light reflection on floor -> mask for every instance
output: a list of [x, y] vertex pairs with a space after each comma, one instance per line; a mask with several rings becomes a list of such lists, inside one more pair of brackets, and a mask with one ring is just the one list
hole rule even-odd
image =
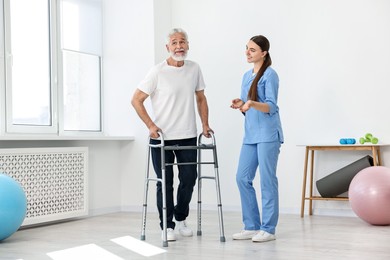
[[159, 254], [166, 252], [167, 251], [160, 248], [139, 240], [130, 236], [123, 236], [125, 237], [121, 237], [114, 239], [110, 240], [132, 251], [144, 256], [151, 256]]
[[94, 259], [117, 260], [123, 260], [125, 259], [119, 257], [100, 247], [94, 244], [89, 244], [85, 245], [62, 250], [51, 252], [46, 254], [54, 260], [70, 260], [68, 259], [77, 260]]
[[[68, 260], [70, 259], [75, 260], [95, 259], [116, 260], [125, 260], [118, 256], [95, 244], [88, 244], [80, 246], [57, 251], [46, 253], [50, 258], [54, 260]], [[111, 241], [121, 246], [134, 252], [147, 257], [167, 252], [166, 250], [156, 247], [147, 243], [134, 238], [129, 236], [122, 237], [111, 239]]]

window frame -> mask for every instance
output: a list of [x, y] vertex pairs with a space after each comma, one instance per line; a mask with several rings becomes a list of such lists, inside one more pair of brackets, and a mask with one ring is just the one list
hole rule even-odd
[[57, 66], [58, 62], [57, 54], [56, 50], [58, 45], [56, 35], [58, 35], [57, 27], [56, 6], [56, 0], [47, 0], [49, 9], [48, 12], [49, 22], [49, 44], [50, 48], [49, 52], [50, 62], [50, 102], [51, 124], [47, 126], [37, 125], [21, 125], [13, 124], [12, 119], [13, 112], [12, 111], [12, 59], [10, 23], [10, 0], [4, 0], [4, 25], [5, 33], [4, 31], [5, 42], [4, 40], [5, 48], [5, 89], [6, 123], [5, 133], [42, 134], [51, 134], [58, 133], [58, 112], [57, 110], [59, 106], [57, 97], [58, 95], [58, 91], [57, 82], [58, 76], [57, 74], [58, 70]]
[[[84, 135], [99, 136], [103, 135], [103, 128], [104, 124], [103, 119], [103, 94], [102, 61], [102, 57], [94, 54], [92, 54], [70, 50], [62, 49], [64, 50], [60, 50], [58, 55], [60, 62], [59, 76], [58, 85], [59, 92], [58, 97], [60, 101], [61, 105], [58, 110], [59, 114], [59, 118], [62, 118], [59, 121], [59, 131], [60, 135], [67, 136], [80, 135]], [[100, 117], [100, 131], [92, 130], [65, 130], [64, 103], [64, 96], [63, 63], [63, 51], [68, 51], [77, 52], [82, 54], [91, 55], [97, 56], [99, 59], [100, 75], [99, 79], [100, 83], [100, 109], [99, 113]]]
[[5, 120], [6, 116], [5, 103], [5, 48], [4, 44], [5, 40], [4, 38], [5, 34], [4, 25], [4, 16], [3, 18], [4, 10], [4, 4], [3, 0], [0, 0], [0, 12], [1, 16], [0, 23], [0, 119], [1, 117], [0, 124], [0, 135], [4, 135], [5, 131]]
[[[104, 110], [104, 97], [103, 74], [103, 59], [102, 55], [99, 55], [100, 65], [100, 109], [99, 113], [100, 117], [100, 131], [78, 130], [64, 130], [64, 101], [63, 68], [63, 50], [61, 45], [62, 41], [61, 24], [62, 18], [61, 16], [62, 0], [57, 0], [58, 3], [57, 8], [57, 24], [56, 22], [58, 32], [57, 45], [58, 72], [58, 85], [57, 83], [58, 91], [58, 101], [60, 105], [58, 107], [58, 116], [61, 120], [58, 120], [58, 134], [61, 136], [104, 136], [104, 116], [103, 118]], [[102, 44], [104, 39], [101, 39]], [[79, 53], [84, 53], [83, 51]], [[88, 52], [84, 54], [89, 54]], [[90, 1], [92, 0], [85, 0]], [[103, 28], [100, 29], [103, 30]]]
[[99, 112], [100, 120], [100, 131], [82, 130], [64, 130], [64, 112], [63, 73], [63, 62], [61, 41], [62, 37], [61, 26], [61, 7], [62, 0], [48, 0], [49, 11], [49, 23], [50, 73], [51, 123], [49, 126], [29, 125], [17, 125], [12, 122], [12, 64], [10, 28], [10, 0], [0, 0], [0, 10], [2, 18], [0, 24], [0, 39], [1, 43], [0, 60], [0, 76], [2, 76], [0, 81], [0, 135], [18, 134], [22, 135], [31, 134], [44, 134], [60, 136], [104, 136], [104, 117], [103, 96], [104, 92], [103, 81], [103, 60], [102, 55], [99, 56], [100, 62], [100, 101], [100, 108]]

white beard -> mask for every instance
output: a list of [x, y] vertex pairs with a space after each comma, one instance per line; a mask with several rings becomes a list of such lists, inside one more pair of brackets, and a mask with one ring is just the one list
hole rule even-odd
[[179, 56], [175, 55], [175, 54], [174, 52], [170, 52], [171, 57], [176, 61], [184, 61], [186, 59], [187, 55], [187, 54], [186, 52], [183, 56]]

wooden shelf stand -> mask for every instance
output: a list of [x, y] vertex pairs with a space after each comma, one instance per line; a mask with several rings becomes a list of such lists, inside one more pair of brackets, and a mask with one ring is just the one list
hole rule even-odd
[[[314, 161], [315, 151], [366, 151], [370, 152], [373, 158], [373, 165], [376, 166], [382, 165], [380, 153], [381, 144], [356, 144], [354, 145], [305, 145], [305, 159], [304, 163], [303, 184], [302, 188], [301, 209], [301, 218], [305, 217], [304, 216], [305, 203], [308, 199], [309, 203], [309, 215], [313, 215], [313, 200], [325, 200], [344, 201], [348, 201], [348, 197], [337, 197], [327, 198], [313, 195], [314, 171]], [[309, 171], [309, 193], [307, 196], [307, 187], [308, 169]], [[310, 166], [308, 165], [310, 160]]]

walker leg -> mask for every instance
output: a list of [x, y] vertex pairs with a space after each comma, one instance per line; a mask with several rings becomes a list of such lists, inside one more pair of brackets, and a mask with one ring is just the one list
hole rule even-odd
[[[140, 240], [145, 240], [145, 236], [146, 222], [147, 206], [147, 190], [146, 192], [145, 190], [143, 207], [142, 216], [142, 227]], [[148, 188], [147, 189], [148, 184], [148, 181], [146, 181], [145, 188], [146, 191]]]
[[150, 153], [150, 148], [151, 150], [150, 146], [148, 149], [147, 156], [147, 164], [145, 177], [144, 192], [143, 204], [142, 217], [142, 225], [141, 236], [140, 238], [141, 240], [145, 240], [146, 219], [147, 211], [147, 202], [149, 183], [149, 171]]
[[220, 191], [219, 176], [218, 172], [218, 168], [215, 168], [215, 173], [216, 179], [215, 177], [217, 195], [218, 211], [219, 218], [220, 236], [220, 242], [224, 242], [226, 241], [224, 233], [223, 215], [222, 210], [221, 196]]
[[[202, 235], [201, 226], [201, 191], [202, 185], [201, 168], [201, 164], [199, 164], [198, 167], [198, 193], [197, 212], [197, 218], [198, 222], [197, 229], [197, 236], [201, 236]], [[198, 162], [202, 161], [201, 160], [201, 150], [199, 150], [198, 153]]]
[[217, 194], [218, 212], [219, 217], [220, 237], [220, 242], [224, 242], [226, 241], [224, 233], [223, 215], [222, 212], [222, 204], [221, 200], [220, 185], [219, 178], [218, 165], [216, 148], [215, 146], [213, 150], [214, 156], [214, 160], [215, 164], [214, 165], [215, 176], [216, 190]]
[[168, 247], [167, 234], [167, 212], [166, 197], [166, 193], [165, 166], [165, 151], [162, 146], [161, 149], [161, 163], [162, 165], [161, 170], [162, 176], [161, 180], [162, 192], [162, 199], [163, 203], [162, 207], [163, 215], [163, 247]]

